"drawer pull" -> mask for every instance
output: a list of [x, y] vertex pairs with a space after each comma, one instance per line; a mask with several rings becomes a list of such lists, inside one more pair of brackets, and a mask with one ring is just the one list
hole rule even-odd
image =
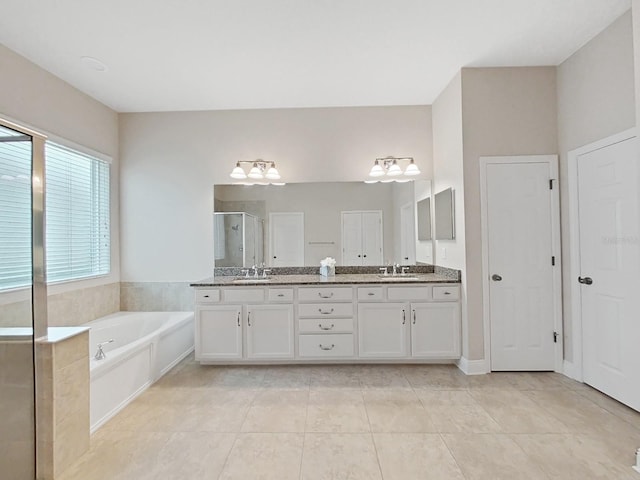
[[326, 347], [321, 344], [319, 344], [319, 348], [322, 350], [327, 351], [332, 350], [335, 346], [335, 344], [331, 344], [331, 345], [332, 346]]
[[327, 315], [332, 314], [334, 312], [334, 308], [331, 308], [330, 311], [326, 311], [319, 308], [318, 310], [320, 314]]
[[413, 323], [415, 326], [416, 322], [416, 312], [417, 311], [413, 310]]
[[202, 297], [206, 298], [209, 298], [209, 295], [205, 295]]
[[284, 297], [284, 294], [281, 293], [276, 296], [280, 297]]
[[333, 324], [332, 323], [330, 327], [326, 327], [321, 324], [318, 324], [319, 328], [322, 330], [330, 330], [334, 328], [336, 326]]
[[443, 292], [444, 295], [448, 295], [452, 294], [448, 291]]
[[333, 296], [333, 292], [330, 292], [329, 295], [324, 295], [320, 292], [318, 292], [319, 297], [324, 298], [332, 298]]
[[366, 295], [371, 296], [373, 296], [376, 295], [372, 292], [370, 292]]

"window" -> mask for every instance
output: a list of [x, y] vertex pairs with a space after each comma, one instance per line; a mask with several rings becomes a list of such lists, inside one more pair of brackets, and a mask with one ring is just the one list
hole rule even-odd
[[[48, 282], [58, 282], [108, 274], [110, 270], [110, 164], [94, 157], [48, 141], [45, 149], [46, 213], [46, 257]], [[30, 185], [31, 155], [29, 142], [0, 143], [0, 229], [0, 290], [24, 287], [31, 284], [31, 194]]]

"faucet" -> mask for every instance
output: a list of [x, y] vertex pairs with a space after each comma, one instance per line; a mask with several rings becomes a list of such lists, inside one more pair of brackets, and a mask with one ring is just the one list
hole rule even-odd
[[387, 267], [380, 267], [379, 269], [382, 273], [383, 271], [383, 275], [386, 276], [388, 275], [388, 271]]
[[409, 269], [408, 265], [407, 267], [402, 267], [401, 270], [401, 275], [406, 275], [408, 273]]
[[400, 268], [400, 264], [393, 264], [393, 268], [392, 275], [394, 276], [398, 275], [398, 273], [397, 269]]
[[267, 278], [267, 273], [269, 273], [272, 271], [269, 269], [263, 268], [262, 278]]
[[102, 360], [106, 358], [106, 356], [103, 350], [103, 345], [108, 344], [114, 342], [114, 339], [110, 339], [110, 340], [103, 342], [97, 344], [97, 351], [94, 358], [97, 360]]

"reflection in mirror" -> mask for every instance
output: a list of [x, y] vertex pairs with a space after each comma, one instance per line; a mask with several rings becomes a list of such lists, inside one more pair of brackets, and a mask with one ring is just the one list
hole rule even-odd
[[418, 240], [424, 241], [432, 239], [431, 228], [431, 199], [432, 198], [428, 197], [424, 199], [417, 202], [417, 212], [418, 234]]
[[[284, 186], [262, 185], [214, 185], [214, 209], [216, 213], [227, 212], [244, 213], [246, 218], [252, 216], [262, 221], [264, 228], [261, 236], [264, 250], [264, 261], [267, 266], [319, 266], [321, 260], [327, 257], [334, 257], [339, 265], [382, 265], [392, 263], [410, 264], [415, 262], [415, 251], [408, 253], [406, 245], [415, 246], [415, 207], [414, 182], [399, 182], [366, 184], [362, 182], [328, 182], [320, 183], [288, 184]], [[228, 253], [231, 224], [227, 225], [223, 220], [214, 223], [215, 266], [252, 266], [240, 252]], [[292, 228], [287, 232], [275, 235], [270, 220], [278, 213], [299, 213], [303, 219], [303, 228]], [[289, 265], [280, 258], [276, 258], [286, 245], [274, 245], [281, 237], [292, 244], [301, 241], [304, 247], [303, 264]], [[232, 257], [237, 259], [237, 265], [231, 265], [221, 259], [224, 250], [225, 259]], [[247, 249], [246, 245], [240, 242], [233, 244], [236, 249]], [[409, 216], [409, 221], [400, 219], [404, 207], [405, 217]], [[215, 244], [222, 241], [227, 242], [223, 247]], [[409, 257], [411, 262], [406, 261], [403, 257]], [[286, 229], [286, 225], [277, 227]]]
[[451, 240], [455, 239], [454, 207], [454, 200], [453, 191], [450, 187], [435, 195], [435, 222], [436, 240]]
[[[415, 187], [416, 219], [417, 229], [422, 228], [423, 232], [426, 230], [433, 233], [433, 195], [432, 182], [429, 180], [416, 180]], [[434, 264], [434, 251], [435, 243], [432, 238], [434, 236], [431, 234], [429, 239], [425, 240], [416, 235], [416, 259], [417, 263], [430, 264]], [[428, 198], [428, 210], [426, 208], [427, 204], [420, 203]], [[423, 213], [425, 209], [427, 210], [427, 214]]]

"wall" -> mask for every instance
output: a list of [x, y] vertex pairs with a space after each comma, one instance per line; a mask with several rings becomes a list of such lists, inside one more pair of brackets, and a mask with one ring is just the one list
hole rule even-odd
[[636, 115], [636, 119], [640, 118], [640, 0], [632, 0], [632, 13], [633, 35], [633, 43], [635, 74], [635, 95]]
[[[432, 201], [435, 193], [451, 187], [454, 192], [455, 214], [455, 228], [456, 238], [452, 240], [434, 240], [435, 259], [433, 263], [442, 266], [461, 270], [462, 330], [462, 357], [469, 358], [468, 315], [466, 297], [467, 286], [466, 275], [465, 236], [465, 203], [463, 157], [462, 104], [462, 75], [460, 71], [433, 103], [433, 146], [434, 152]], [[433, 239], [436, 234], [434, 223], [432, 219], [433, 233]], [[432, 204], [432, 215], [435, 208]]]
[[276, 161], [285, 182], [360, 181], [365, 178], [375, 158], [388, 155], [413, 156], [426, 178], [431, 178], [431, 109], [427, 106], [401, 107], [328, 108], [120, 114], [122, 280], [129, 282], [184, 282], [210, 276], [213, 253], [212, 228], [213, 184], [229, 183], [229, 174], [236, 161], [260, 158]]
[[[119, 203], [118, 118], [115, 112], [0, 44], [0, 70], [2, 74], [2, 88], [0, 92], [0, 116], [47, 134], [53, 140], [88, 152], [106, 155], [112, 159], [111, 178], [111, 273], [106, 276], [88, 280], [63, 283], [49, 286], [50, 301], [55, 295], [67, 294], [63, 301], [71, 296], [78, 311], [92, 310], [96, 295], [85, 295], [86, 290], [98, 291], [100, 302], [109, 302], [106, 311], [118, 311], [119, 300], [111, 294], [120, 280], [119, 235]], [[0, 305], [5, 309], [10, 309], [13, 315], [20, 311], [20, 323], [26, 316], [30, 319], [30, 294], [27, 289], [0, 294]], [[82, 323], [77, 317], [68, 317], [64, 320], [67, 325]]]
[[[516, 68], [471, 68], [462, 70], [462, 106], [464, 158], [464, 212], [465, 216], [466, 294], [468, 321], [469, 360], [484, 359], [482, 268], [482, 257], [480, 205], [479, 157], [494, 155], [522, 155], [553, 154], [557, 153], [556, 67], [520, 67]], [[436, 255], [436, 263], [441, 262]]]
[[569, 229], [568, 166], [568, 152], [582, 146], [635, 126], [634, 59], [632, 21], [631, 12], [627, 12], [558, 67], [558, 86], [557, 91], [558, 113], [558, 149], [560, 156], [560, 180], [563, 268], [563, 303], [565, 359], [573, 360], [571, 320], [571, 283], [574, 279], [569, 275], [570, 235]]

